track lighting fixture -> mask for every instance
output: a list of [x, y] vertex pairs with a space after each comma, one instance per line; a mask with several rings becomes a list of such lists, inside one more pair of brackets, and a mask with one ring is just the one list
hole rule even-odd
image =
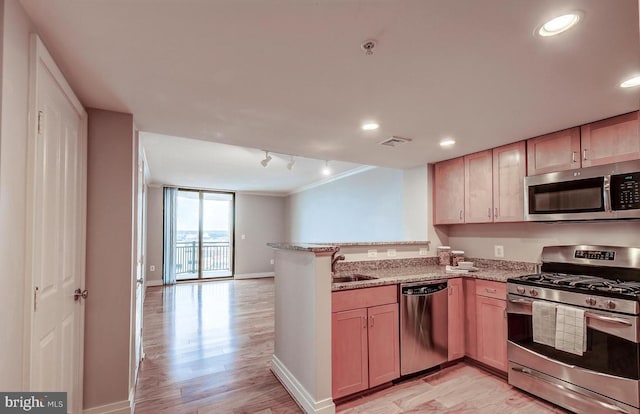
[[331, 169], [328, 165], [328, 160], [326, 160], [325, 163], [325, 165], [322, 170], [322, 174], [326, 176], [330, 175], [331, 173]]
[[290, 157], [290, 161], [288, 162], [286, 167], [287, 167], [288, 170], [292, 170], [293, 167], [295, 163], [295, 161], [292, 155]]
[[265, 159], [264, 159], [260, 162], [263, 167], [267, 167], [268, 163], [272, 160], [272, 157], [270, 156], [268, 151], [265, 151]]

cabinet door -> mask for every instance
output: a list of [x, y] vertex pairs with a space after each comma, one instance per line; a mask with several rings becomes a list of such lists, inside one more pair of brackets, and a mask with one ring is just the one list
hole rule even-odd
[[465, 171], [465, 223], [481, 223], [493, 221], [493, 192], [492, 188], [493, 184], [493, 169], [492, 165], [493, 159], [492, 150], [489, 150], [469, 155], [464, 157]]
[[464, 327], [465, 333], [464, 337], [465, 351], [465, 355], [473, 359], [477, 359], [477, 345], [476, 302], [476, 280], [474, 279], [465, 278], [463, 281], [464, 303]]
[[553, 172], [562, 171], [580, 168], [580, 128], [576, 127], [541, 136], [527, 140], [528, 176]]
[[494, 222], [513, 222], [524, 221], [524, 179], [526, 172], [526, 145], [524, 141], [523, 141], [493, 149], [493, 218]]
[[464, 223], [464, 197], [465, 193], [464, 188], [464, 159], [462, 157], [437, 163], [434, 168], [434, 191], [433, 195], [434, 203], [434, 224], [447, 224]]
[[367, 310], [363, 308], [354, 310], [332, 313], [332, 393], [334, 399], [367, 389], [368, 385], [367, 318]]
[[507, 339], [506, 316], [506, 301], [482, 296], [476, 296], [477, 318], [477, 330], [478, 352], [477, 360], [485, 364], [505, 372], [507, 371]]
[[617, 162], [640, 159], [640, 141], [638, 116], [638, 112], [635, 112], [623, 115], [588, 124], [581, 127], [582, 160], [582, 166], [584, 167], [600, 165]]
[[400, 377], [399, 344], [399, 324], [398, 303], [373, 307], [368, 309], [369, 326], [368, 331], [369, 357], [369, 387], [373, 387], [393, 380]]
[[465, 351], [464, 318], [464, 306], [463, 283], [461, 278], [448, 279], [448, 360], [450, 361], [464, 357]]

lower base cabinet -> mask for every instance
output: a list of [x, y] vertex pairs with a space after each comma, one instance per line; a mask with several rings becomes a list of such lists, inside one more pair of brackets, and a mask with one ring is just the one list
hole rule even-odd
[[476, 359], [480, 362], [501, 371], [506, 372], [508, 368], [507, 345], [506, 293], [506, 287], [504, 283], [481, 280], [476, 280], [476, 317], [477, 339], [477, 354]]
[[[332, 303], [333, 312], [332, 317], [332, 392], [334, 400], [394, 380], [400, 376], [399, 352], [399, 319], [397, 299], [397, 287], [393, 285], [380, 287], [334, 292]], [[349, 309], [351, 306], [367, 306]]]

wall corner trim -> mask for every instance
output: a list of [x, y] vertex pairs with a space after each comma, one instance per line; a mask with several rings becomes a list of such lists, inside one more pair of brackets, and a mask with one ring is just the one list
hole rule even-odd
[[274, 374], [305, 413], [326, 414], [335, 414], [335, 405], [332, 399], [328, 398], [320, 401], [315, 401], [304, 387], [286, 367], [279, 359], [276, 355], [273, 355], [271, 369]]
[[134, 402], [130, 395], [130, 399], [121, 401], [83, 410], [83, 414], [133, 414]]
[[240, 274], [236, 274], [234, 275], [234, 279], [239, 280], [246, 279], [267, 278], [271, 277], [275, 277], [275, 273], [273, 272], [266, 272], [264, 273], [254, 273]]

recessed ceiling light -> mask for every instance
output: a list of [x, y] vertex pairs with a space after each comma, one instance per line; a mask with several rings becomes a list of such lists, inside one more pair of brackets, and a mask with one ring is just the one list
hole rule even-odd
[[375, 130], [379, 128], [379, 124], [375, 122], [369, 122], [361, 125], [361, 129], [367, 131], [371, 130]]
[[640, 76], [636, 76], [626, 80], [620, 84], [620, 87], [624, 88], [628, 88], [638, 86], [640, 85]]
[[540, 27], [538, 32], [540, 36], [547, 37], [556, 35], [566, 31], [578, 23], [581, 17], [579, 13], [575, 12], [573, 13], [567, 14], [553, 18]]
[[443, 147], [448, 147], [454, 145], [456, 141], [454, 139], [450, 138], [447, 138], [440, 141], [440, 146]]
[[328, 164], [328, 159], [326, 162], [325, 160], [325, 165], [322, 170], [322, 174], [326, 176], [330, 175], [332, 171]]

